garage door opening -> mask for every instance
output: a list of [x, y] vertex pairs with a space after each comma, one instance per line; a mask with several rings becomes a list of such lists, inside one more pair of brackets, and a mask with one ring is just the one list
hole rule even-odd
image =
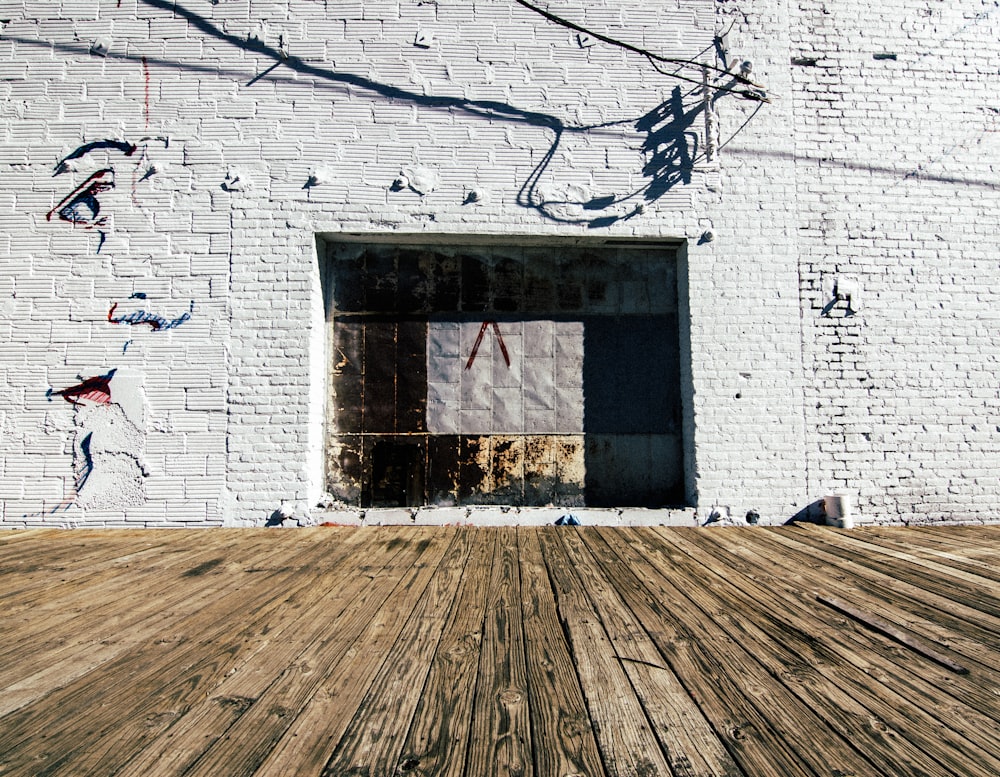
[[326, 489], [339, 501], [362, 508], [507, 504], [516, 506], [665, 507], [684, 505], [677, 250], [668, 246], [403, 245], [393, 243], [332, 241], [323, 246], [322, 274], [327, 315], [329, 360], [325, 466]]

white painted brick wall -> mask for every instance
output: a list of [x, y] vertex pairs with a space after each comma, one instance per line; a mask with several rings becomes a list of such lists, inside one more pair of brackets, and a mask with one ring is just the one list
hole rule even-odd
[[[753, 75], [775, 98], [766, 107], [728, 95], [713, 102], [717, 155], [655, 197], [586, 210], [579, 203], [648, 186], [649, 136], [635, 122], [696, 87], [657, 73], [644, 59], [601, 43], [587, 44], [513, 2], [384, 2], [94, 0], [54, 3], [0, 0], [0, 204], [0, 377], [7, 392], [0, 415], [0, 522], [7, 526], [255, 524], [287, 500], [314, 503], [320, 494], [325, 367], [316, 235], [345, 233], [408, 237], [687, 240], [681, 276], [688, 383], [689, 496], [704, 517], [717, 504], [739, 519], [750, 508], [779, 523], [840, 487], [856, 493], [862, 521], [993, 520], [1000, 483], [1000, 276], [996, 256], [1000, 106], [994, 95], [1000, 16], [992, 2], [760, 0], [550, 1], [550, 11], [664, 55], [718, 61], [712, 36], [724, 30], [727, 63], [753, 62]], [[146, 411], [144, 501], [112, 512], [74, 507], [74, 407], [54, 392], [117, 368], [139, 374]], [[116, 188], [99, 196], [104, 225], [88, 230], [46, 215], [94, 171], [114, 168]], [[172, 320], [194, 303], [189, 320], [171, 330], [107, 322], [108, 309], [143, 293], [142, 308]], [[55, 164], [84, 143], [122, 139], [146, 148], [132, 155], [97, 148], [54, 177]], [[857, 314], [845, 318], [843, 301], [823, 316], [836, 277], [853, 281]], [[438, 185], [423, 193], [389, 188], [402, 171], [430, 170]], [[705, 116], [690, 114], [690, 150], [705, 151]], [[111, 45], [106, 56], [89, 53], [99, 38]], [[413, 44], [418, 30], [432, 41], [427, 49]], [[682, 102], [687, 113], [700, 105], [693, 93]], [[462, 204], [474, 188], [481, 202]]]
[[[815, 494], [841, 487], [858, 494], [861, 514], [874, 520], [997, 520], [992, 500], [1000, 483], [997, 455], [1000, 450], [997, 331], [991, 324], [997, 299], [995, 246], [998, 174], [995, 164], [1000, 115], [984, 71], [997, 65], [1000, 19], [994, 4], [974, 2], [951, 6], [896, 1], [874, 5], [863, 14], [829, 10], [819, 3], [803, 2], [792, 26], [792, 55], [816, 59], [815, 66], [793, 66], [797, 156], [814, 170], [814, 179], [799, 177], [800, 220], [811, 228], [800, 233], [804, 352], [813, 372], [804, 397], [810, 433], [808, 460], [810, 491]], [[842, 305], [823, 318], [830, 280], [838, 276], [854, 278], [860, 293], [857, 315], [844, 319]]]

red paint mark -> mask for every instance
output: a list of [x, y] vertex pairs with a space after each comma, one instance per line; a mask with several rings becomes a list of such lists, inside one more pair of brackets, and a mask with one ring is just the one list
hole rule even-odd
[[511, 364], [510, 357], [497, 322], [493, 321], [492, 324], [493, 329], [495, 333], [503, 356], [507, 367], [510, 368]]
[[97, 404], [111, 404], [111, 398], [110, 381], [116, 370], [112, 370], [105, 375], [91, 377], [74, 386], [51, 393], [61, 396], [73, 405], [81, 405], [80, 400], [92, 401]]
[[505, 362], [509, 369], [511, 365], [511, 361], [498, 324], [496, 321], [484, 321], [481, 327], [469, 358], [465, 367], [466, 371], [471, 368], [477, 355], [486, 331], [491, 325], [495, 334]]
[[141, 58], [144, 76], [144, 100], [145, 122], [145, 128], [148, 132], [150, 120], [150, 73], [146, 56], [144, 54]]

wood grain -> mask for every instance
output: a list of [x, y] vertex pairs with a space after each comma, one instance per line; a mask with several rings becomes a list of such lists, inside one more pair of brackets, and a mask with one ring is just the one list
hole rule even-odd
[[489, 590], [483, 581], [491, 578], [493, 561], [496, 554], [496, 533], [488, 530], [472, 529], [467, 531], [473, 535], [473, 547], [458, 587], [448, 621], [431, 662], [428, 678], [419, 699], [399, 760], [399, 770], [415, 777], [445, 776], [460, 777], [464, 774], [477, 676], [483, 641], [487, 597]]
[[[51, 775], [277, 777], [450, 775], [805, 777], [993, 776], [1000, 773], [1000, 572], [1000, 527], [867, 527], [851, 531], [799, 526], [732, 529], [594, 528], [440, 528], [407, 526], [356, 529], [0, 532], [0, 773], [7, 777]], [[896, 630], [916, 644], [929, 645], [969, 672], [961, 675], [891, 637]], [[884, 628], [876, 629], [817, 600], [817, 595], [838, 600]]]
[[517, 542], [514, 528], [497, 528], [497, 547], [489, 579], [483, 582], [488, 586], [488, 596], [472, 721], [465, 773], [493, 777], [497, 775], [515, 775], [519, 777], [530, 777], [534, 772], [529, 714]]
[[613, 775], [671, 775], [671, 769], [640, 703], [631, 686], [599, 614], [585, 592], [584, 583], [576, 573], [559, 535], [572, 529], [553, 528], [539, 533], [540, 542], [556, 593], [558, 614], [569, 639], [578, 673], [607, 770]]

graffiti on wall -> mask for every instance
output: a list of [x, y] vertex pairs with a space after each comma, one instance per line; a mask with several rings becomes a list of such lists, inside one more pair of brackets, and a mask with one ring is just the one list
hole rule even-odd
[[61, 220], [86, 229], [98, 229], [101, 237], [98, 253], [106, 237], [103, 227], [107, 224], [107, 216], [101, 216], [101, 207], [99, 196], [115, 187], [114, 172], [112, 168], [105, 168], [94, 173], [72, 191], [54, 208], [47, 215], [45, 220], [51, 220], [55, 214]]
[[61, 396], [68, 402], [74, 405], [82, 405], [85, 401], [103, 405], [110, 404], [112, 400], [110, 384], [117, 370], [113, 369], [106, 374], [91, 377], [86, 379], [80, 378], [81, 382], [73, 386], [58, 391], [54, 391], [50, 388], [46, 395], [50, 398], [54, 396]]
[[105, 139], [83, 144], [69, 154], [64, 157], [56, 164], [53, 176], [57, 176], [74, 169], [76, 161], [95, 151], [104, 149], [120, 151], [126, 157], [132, 156], [138, 147], [125, 141]]
[[94, 469], [93, 462], [93, 456], [91, 452], [91, 446], [93, 438], [93, 432], [89, 432], [80, 440], [79, 447], [81, 453], [80, 460], [75, 477], [74, 485], [76, 494], [79, 494], [85, 487], [86, 483]]
[[87, 508], [117, 509], [140, 504], [145, 500], [144, 480], [150, 472], [144, 461], [145, 438], [144, 429], [145, 406], [137, 375], [129, 375], [113, 390], [118, 369], [111, 369], [107, 373], [80, 379], [78, 383], [60, 390], [48, 389], [49, 401], [59, 395], [73, 406], [75, 432], [73, 446], [73, 494], [51, 512], [66, 509], [71, 505]]
[[[79, 378], [79, 382], [65, 388], [47, 390], [48, 399], [60, 396], [73, 406], [74, 439], [73, 444], [73, 476], [68, 497], [49, 514], [74, 506], [86, 508], [120, 509], [145, 502], [144, 481], [149, 472], [143, 458], [145, 443], [145, 405], [139, 376], [133, 375], [116, 382], [117, 368], [105, 373]], [[137, 206], [137, 185], [157, 173], [149, 152], [150, 145], [157, 142], [168, 148], [168, 138], [144, 137], [138, 143], [109, 139], [86, 142], [59, 160], [54, 167], [53, 177], [74, 173], [87, 176], [47, 214], [47, 221], [56, 220], [99, 233], [98, 254], [105, 243], [109, 226], [109, 209], [104, 198], [115, 190], [119, 172], [113, 158], [119, 155], [128, 160], [131, 167], [131, 202]], [[113, 302], [107, 316], [108, 323], [150, 326], [150, 331], [159, 332], [178, 327], [190, 319], [194, 306], [193, 300], [188, 310], [173, 318], [140, 308], [121, 311], [128, 303]], [[96, 160], [100, 168], [88, 174], [86, 166]], [[138, 292], [131, 295], [130, 300], [146, 300], [146, 294]]]
[[[189, 305], [189, 309], [176, 318], [169, 319], [161, 315], [142, 309], [134, 310], [116, 317], [115, 314], [119, 306], [118, 302], [113, 303], [108, 312], [107, 320], [111, 323], [133, 325], [148, 325], [155, 333], [175, 328], [183, 324], [190, 319], [194, 309], [194, 301], [192, 300]], [[129, 299], [145, 299], [146, 295], [142, 293], [134, 293]]]
[[499, 325], [497, 321], [484, 321], [482, 324], [468, 360], [465, 366], [466, 371], [471, 369], [481, 346], [487, 329], [491, 326], [495, 335], [505, 363], [509, 370], [511, 366], [511, 358], [503, 338]]
[[[41, 518], [74, 507], [108, 509], [120, 509], [141, 504], [146, 500], [144, 480], [150, 473], [144, 459], [147, 411], [142, 375], [127, 368], [114, 368], [102, 373], [78, 377], [78, 383], [61, 388], [50, 387], [46, 393], [50, 402], [61, 396], [72, 408], [74, 430], [72, 448], [73, 478], [66, 481], [64, 499], [53, 508], [35, 515]], [[56, 161], [51, 175], [61, 184], [72, 177], [74, 185], [66, 185], [65, 194], [46, 215], [46, 220], [97, 233], [99, 237], [96, 252], [100, 253], [114, 225], [113, 218], [124, 207], [140, 208], [139, 186], [163, 169], [153, 150], [158, 147], [169, 148], [169, 137], [149, 135], [151, 80], [149, 64], [145, 56], [141, 58], [143, 83], [143, 137], [136, 142], [118, 138], [89, 139]], [[107, 314], [108, 323], [131, 326], [148, 326], [151, 332], [169, 331], [189, 321], [195, 308], [193, 299], [185, 310], [165, 312], [145, 309], [146, 293], [135, 292], [126, 300], [112, 302]]]
[[[74, 437], [72, 493], [49, 514], [74, 506], [86, 508], [120, 509], [145, 502], [144, 478], [149, 474], [143, 459], [145, 443], [145, 410], [140, 377], [133, 375], [116, 383], [117, 368], [105, 373], [79, 379], [79, 383], [60, 389], [49, 388], [48, 399], [60, 396], [73, 406]], [[158, 172], [150, 160], [149, 145], [154, 142], [169, 143], [166, 138], [143, 137], [137, 145], [123, 140], [103, 139], [84, 143], [58, 161], [54, 168], [53, 177], [74, 173], [87, 176], [47, 214], [47, 221], [56, 220], [99, 233], [98, 254], [105, 243], [109, 226], [109, 216], [104, 198], [115, 190], [118, 173], [114, 159], [118, 154], [131, 162], [132, 202], [135, 206], [137, 185]], [[111, 324], [149, 325], [151, 331], [169, 330], [186, 322], [193, 311], [193, 300], [188, 310], [173, 318], [142, 309], [119, 312], [119, 302], [113, 303], [106, 317]], [[86, 167], [95, 160], [101, 168], [88, 174]], [[145, 300], [145, 293], [134, 293], [129, 299]]]
[[[96, 253], [99, 253], [106, 240], [107, 234], [108, 216], [102, 213], [102, 196], [116, 188], [116, 168], [111, 164], [91, 173], [87, 178], [68, 193], [46, 216], [46, 220], [51, 222], [54, 218], [80, 228], [97, 231], [100, 237]], [[90, 159], [91, 154], [101, 151], [117, 152], [128, 158], [135, 158], [132, 168], [131, 200], [136, 204], [136, 192], [138, 184], [154, 175], [158, 171], [150, 159], [149, 146], [153, 141], [169, 146], [169, 139], [162, 137], [143, 137], [138, 144], [108, 139], [93, 141], [83, 144], [57, 162], [52, 177], [79, 170], [84, 160]]]

